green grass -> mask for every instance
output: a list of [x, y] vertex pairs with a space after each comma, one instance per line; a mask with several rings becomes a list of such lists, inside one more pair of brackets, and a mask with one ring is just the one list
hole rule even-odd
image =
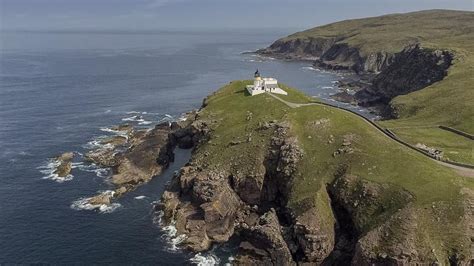
[[[212, 131], [210, 141], [199, 147], [195, 157], [197, 164], [202, 163], [217, 171], [227, 170], [234, 173], [238, 170], [241, 175], [251, 175], [262, 171], [263, 161], [268, 151], [268, 146], [273, 135], [272, 130], [259, 130], [259, 123], [273, 120], [290, 122], [291, 134], [296, 137], [304, 153], [293, 182], [288, 206], [303, 213], [309, 202], [316, 207], [323, 230], [332, 230], [334, 219], [326, 191], [326, 184], [333, 180], [336, 172], [342, 165], [348, 166], [348, 173], [359, 177], [366, 181], [387, 186], [387, 191], [406, 190], [414, 196], [413, 207], [422, 218], [423, 230], [417, 233], [419, 238], [424, 240], [430, 248], [446, 251], [453, 249], [463, 250], [464, 231], [460, 227], [460, 217], [463, 213], [461, 202], [463, 198], [459, 192], [462, 187], [474, 189], [474, 179], [459, 176], [454, 170], [441, 165], [414, 151], [391, 140], [359, 117], [341, 110], [325, 106], [309, 106], [291, 109], [284, 104], [268, 95], [248, 96], [243, 88], [251, 81], [234, 81], [206, 99], [208, 104], [199, 115], [201, 120], [207, 121]], [[385, 220], [390, 213], [386, 212], [380, 217], [369, 211], [361, 214], [361, 228], [369, 230]], [[354, 138], [352, 146], [355, 152], [351, 154], [343, 154], [333, 157], [333, 153], [341, 146], [344, 136], [352, 133]], [[402, 208], [400, 201], [396, 199], [396, 193], [391, 192], [377, 203], [394, 209]], [[310, 100], [306, 95], [294, 89], [285, 88], [290, 92], [286, 100], [306, 102]], [[432, 211], [432, 204], [447, 206], [440, 216]], [[231, 141], [242, 141], [237, 145], [230, 145]], [[323, 123], [311, 123], [318, 120], [327, 121]], [[250, 135], [251, 141], [246, 141]], [[461, 156], [466, 155], [464, 150]]]
[[[444, 153], [443, 158], [452, 161], [466, 163], [474, 165], [474, 141], [467, 138], [445, 130], [443, 130], [437, 127], [422, 128], [402, 127], [390, 127], [394, 125], [393, 121], [388, 121], [386, 122], [380, 122], [384, 127], [388, 128], [398, 136], [413, 145], [420, 143], [442, 150]], [[423, 139], [419, 138], [423, 135]], [[396, 122], [395, 126], [397, 126]]]
[[400, 118], [395, 120], [380, 123], [392, 127], [407, 127], [432, 126], [434, 130], [408, 130], [398, 131], [401, 138], [412, 143], [428, 143], [445, 149], [449, 152], [459, 152], [458, 156], [450, 153], [450, 158], [464, 162], [472, 162], [472, 152], [468, 154], [473, 145], [463, 145], [453, 145], [456, 141], [453, 137], [440, 133], [436, 126], [441, 125], [450, 126], [469, 133], [474, 134], [474, 12], [445, 10], [429, 10], [416, 12], [342, 21], [314, 28], [293, 34], [280, 40], [286, 41], [297, 39], [305, 40], [319, 38], [337, 38], [339, 43], [344, 43], [359, 50], [362, 57], [380, 52], [395, 53], [402, 51], [409, 44], [420, 43], [423, 48], [448, 50], [454, 53], [453, 65], [449, 69], [448, 75], [441, 81], [435, 83], [424, 89], [394, 98], [391, 103], [398, 111]]
[[280, 98], [289, 102], [296, 103], [304, 103], [319, 102], [319, 100], [312, 97], [306, 95], [300, 92], [296, 89], [280, 83], [279, 86], [287, 92], [288, 92], [288, 95], [279, 95]]

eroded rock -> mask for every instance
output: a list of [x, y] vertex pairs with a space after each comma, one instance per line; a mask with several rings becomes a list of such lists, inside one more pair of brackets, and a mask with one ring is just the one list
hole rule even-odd
[[243, 230], [242, 233], [244, 239], [240, 245], [235, 264], [239, 265], [297, 265], [293, 260], [292, 255], [282, 235], [281, 227], [275, 210], [271, 209], [260, 217], [257, 225]]
[[56, 168], [53, 173], [59, 176], [60, 177], [67, 177], [70, 173], [72, 169], [72, 161], [74, 157], [74, 153], [72, 152], [66, 152], [55, 158], [55, 159], [58, 164]]

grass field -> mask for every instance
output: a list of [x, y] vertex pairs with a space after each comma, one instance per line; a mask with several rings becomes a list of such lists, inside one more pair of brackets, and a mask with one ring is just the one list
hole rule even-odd
[[[376, 17], [342, 21], [318, 27], [290, 35], [282, 40], [321, 38], [338, 38], [338, 43], [345, 43], [358, 49], [363, 57], [380, 52], [395, 53], [402, 51], [408, 44], [419, 43], [425, 48], [447, 50], [451, 51], [454, 55], [453, 65], [449, 68], [448, 75], [441, 81], [435, 83], [424, 89], [394, 98], [390, 104], [396, 107], [400, 115], [399, 119], [384, 122], [380, 123], [385, 126], [394, 128], [405, 127], [405, 130], [396, 130], [401, 138], [411, 143], [421, 143], [435, 146], [443, 150], [449, 159], [472, 163], [473, 144], [457, 138], [439, 131], [436, 127], [440, 125], [450, 126], [474, 135], [474, 12], [464, 11], [436, 10], [429, 10], [402, 14], [395, 14]], [[418, 130], [420, 126], [431, 126], [433, 129]]]
[[[272, 120], [289, 122], [292, 135], [296, 136], [303, 151], [303, 158], [298, 167], [298, 173], [293, 181], [289, 204], [291, 208], [298, 210], [309, 201], [314, 203], [327, 228], [333, 225], [333, 215], [328, 202], [326, 184], [332, 181], [338, 168], [344, 165], [348, 167], [348, 173], [360, 177], [364, 180], [386, 186], [388, 191], [406, 190], [414, 197], [413, 204], [420, 218], [419, 223], [424, 225], [422, 230], [416, 234], [431, 248], [447, 251], [453, 249], [465, 251], [464, 231], [460, 226], [460, 219], [464, 211], [462, 203], [463, 197], [460, 192], [461, 188], [474, 189], [474, 179], [460, 176], [451, 169], [445, 167], [410, 149], [395, 142], [355, 115], [328, 106], [309, 106], [291, 109], [284, 104], [266, 94], [251, 97], [245, 93], [244, 88], [251, 81], [235, 81], [221, 89], [207, 100], [208, 106], [200, 113], [201, 119], [211, 121], [212, 134], [211, 141], [200, 148], [200, 154], [208, 154], [200, 159], [208, 164], [211, 169], [237, 169], [245, 174], [251, 174], [261, 168], [273, 132], [258, 130], [259, 123]], [[377, 216], [370, 212], [361, 218], [361, 227], [368, 231], [387, 219], [391, 212], [387, 211]], [[377, 203], [393, 211], [403, 208], [395, 193], [389, 193]], [[309, 101], [308, 97], [296, 90], [285, 87], [290, 93], [284, 100], [302, 102]], [[349, 135], [352, 141], [352, 153], [332, 155]], [[466, 152], [465, 148], [453, 146], [453, 151], [459, 151], [457, 159], [465, 159]], [[445, 206], [442, 211], [435, 212], [432, 206]], [[452, 138], [444, 145], [452, 145], [458, 140]], [[404, 135], [404, 131], [399, 131], [406, 139], [410, 138], [410, 131]], [[239, 145], [228, 145], [233, 141], [240, 141]], [[440, 261], [446, 261], [446, 257], [442, 257]], [[252, 141], [246, 141], [250, 135]]]

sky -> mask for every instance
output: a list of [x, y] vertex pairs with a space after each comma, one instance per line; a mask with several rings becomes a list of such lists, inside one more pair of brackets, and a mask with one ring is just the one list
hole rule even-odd
[[0, 28], [10, 30], [18, 29], [27, 30], [63, 30], [76, 29], [99, 30], [133, 30], [188, 29], [219, 29], [280, 28], [303, 29], [346, 19], [372, 16], [429, 9], [450, 9], [474, 11], [474, 0], [296, 0], [167, 0], [0, 0]]

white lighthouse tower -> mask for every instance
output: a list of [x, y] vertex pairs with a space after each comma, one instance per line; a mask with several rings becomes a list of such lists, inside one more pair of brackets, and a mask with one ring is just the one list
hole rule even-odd
[[267, 92], [285, 95], [287, 95], [287, 92], [278, 87], [278, 82], [276, 79], [272, 78], [262, 78], [258, 70], [258, 68], [254, 74], [254, 84], [252, 85], [247, 85], [246, 88], [250, 95], [252, 96]]

